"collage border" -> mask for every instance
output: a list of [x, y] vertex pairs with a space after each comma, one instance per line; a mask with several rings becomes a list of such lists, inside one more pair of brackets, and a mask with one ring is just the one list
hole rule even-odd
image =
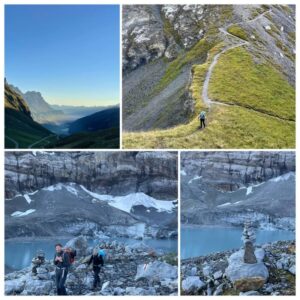
[[[165, 152], [177, 152], [177, 164], [178, 176], [177, 180], [178, 184], [177, 188], [178, 200], [178, 295], [170, 297], [176, 298], [181, 297], [191, 297], [180, 295], [180, 288], [181, 284], [180, 277], [180, 217], [181, 207], [180, 202], [181, 190], [180, 186], [181, 182], [180, 177], [181, 166], [180, 159], [182, 152], [222, 152], [233, 151], [238, 152], [261, 151], [294, 151], [296, 154], [296, 173], [300, 164], [297, 158], [298, 156], [299, 126], [296, 121], [296, 149], [178, 149], [127, 149], [123, 148], [122, 139], [122, 5], [151, 4], [181, 4], [272, 4], [296, 4], [296, 50], [299, 45], [298, 41], [300, 37], [298, 25], [300, 18], [300, 12], [295, 0], [291, 1], [283, 0], [279, 1], [275, 0], [258, 1], [234, 0], [229, 1], [219, 0], [202, 1], [198, 0], [193, 1], [185, 0], [178, 1], [164, 0], [156, 1], [150, 0], [146, 1], [124, 0], [108, 0], [104, 1], [98, 0], [89, 0], [85, 1], [81, 0], [22, 0], [2, 0], [0, 8], [0, 18], [1, 22], [0, 39], [4, 42], [4, 6], [7, 4], [45, 4], [92, 5], [101, 5], [110, 4], [119, 5], [120, 15], [120, 71], [119, 79], [120, 90], [119, 94], [120, 104], [120, 149], [36, 149], [36, 151], [67, 152], [76, 152], [80, 151], [91, 152], [119, 152], [148, 151], [155, 152], [160, 151]], [[4, 163], [5, 153], [14, 151], [21, 152], [30, 152], [30, 149], [5, 149], [4, 144], [4, 110], [0, 109], [1, 129], [1, 134], [0, 141], [2, 155], [0, 155], [1, 173], [0, 171], [1, 189], [1, 195], [4, 202], [5, 190], [5, 168]], [[298, 241], [300, 235], [298, 228], [299, 227], [298, 216], [300, 211], [298, 202], [299, 194], [298, 188], [300, 177], [296, 176], [296, 248], [299, 246]], [[2, 265], [0, 291], [0, 295], [4, 295], [4, 255], [2, 255], [0, 261]], [[2, 207], [1, 237], [2, 253], [4, 253], [4, 222], [5, 218], [3, 206]], [[2, 43], [1, 51], [1, 57], [2, 67], [0, 73], [3, 79], [5, 73], [4, 68], [5, 64], [4, 51], [4, 43]], [[141, 296], [150, 299], [157, 299], [157, 297], [169, 299], [170, 296]], [[297, 274], [300, 270], [300, 260], [296, 254], [296, 262]], [[300, 276], [296, 276], [296, 295], [291, 297], [296, 297], [300, 280]], [[298, 95], [296, 92], [296, 115], [299, 115]], [[0, 91], [4, 96], [4, 87], [2, 83], [0, 86]], [[36, 296], [20, 296], [29, 299], [36, 299]], [[299, 63], [299, 59], [296, 59], [296, 76]], [[120, 296], [121, 298], [129, 299], [133, 296]], [[105, 299], [109, 299], [115, 296], [105, 296]], [[222, 296], [210, 296], [214, 299]], [[298, 82], [296, 79], [296, 90], [297, 92]], [[263, 296], [264, 299], [273, 296]], [[279, 299], [285, 297], [278, 295]], [[75, 299], [75, 296], [67, 296], [70, 297]], [[59, 296], [52, 296], [54, 299]], [[197, 296], [200, 297], [208, 297], [206, 296]], [[242, 298], [245, 296], [239, 296]]]

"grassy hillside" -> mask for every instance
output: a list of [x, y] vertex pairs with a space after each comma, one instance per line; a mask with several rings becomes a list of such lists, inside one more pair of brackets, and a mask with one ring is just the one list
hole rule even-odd
[[[52, 133], [39, 124], [34, 121], [31, 117], [21, 112], [14, 109], [6, 108], [5, 111], [5, 148], [16, 148], [16, 145], [9, 139], [12, 139], [18, 144], [18, 148], [27, 148], [34, 143], [48, 136], [52, 136]], [[38, 144], [36, 148], [41, 148], [49, 142], [45, 140]]]
[[209, 89], [209, 94], [210, 98], [216, 100], [227, 103], [232, 103], [257, 110], [271, 115], [290, 120], [295, 120], [295, 91], [294, 87], [290, 85], [276, 69], [269, 64], [261, 64], [255, 63], [251, 55], [245, 49], [240, 47], [231, 50], [223, 54], [220, 58], [213, 72]]
[[88, 116], [79, 119], [70, 124], [69, 131], [71, 134], [73, 133], [85, 131], [86, 132], [94, 131], [111, 128], [115, 128], [119, 127], [120, 112], [119, 107], [113, 107], [115, 108], [111, 108], [100, 111]]
[[293, 148], [295, 145], [295, 123], [281, 120], [239, 107], [215, 106], [208, 115], [208, 127], [204, 130], [200, 130], [198, 119], [194, 117], [193, 121], [186, 125], [182, 125], [166, 130], [162, 130], [134, 133], [124, 133], [123, 138], [123, 146], [126, 148], [180, 148], [197, 148], [201, 149], [210, 148], [257, 148]]
[[67, 148], [76, 149], [82, 149], [86, 148], [95, 149], [114, 149], [119, 148], [119, 128], [109, 128], [111, 129], [106, 129], [93, 132], [80, 132], [61, 139], [57, 142], [49, 146], [49, 148], [58, 148], [69, 149]]

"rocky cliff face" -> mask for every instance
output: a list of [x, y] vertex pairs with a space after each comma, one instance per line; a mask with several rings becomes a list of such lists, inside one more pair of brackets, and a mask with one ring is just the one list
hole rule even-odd
[[295, 213], [295, 152], [186, 152], [181, 154], [181, 202], [183, 222], [201, 224], [219, 224], [242, 225], [244, 221], [251, 218], [259, 227], [274, 226], [285, 229], [293, 229]]
[[[291, 55], [283, 55], [283, 51], [276, 39], [272, 39], [266, 31], [272, 31], [277, 34], [274, 25], [279, 26], [280, 35], [280, 39], [291, 54], [292, 55], [295, 48], [294, 41], [291, 34], [295, 31], [293, 21], [295, 10], [294, 6], [275, 5], [271, 6], [257, 5], [133, 5], [125, 5], [123, 8], [123, 29], [122, 33], [123, 45], [123, 70], [132, 70], [142, 65], [162, 57], [172, 60], [184, 51], [189, 49], [205, 36], [214, 39], [218, 36], [218, 32], [211, 30], [214, 28], [224, 27], [229, 24], [243, 22], [245, 23], [245, 29], [251, 36], [255, 33], [259, 33], [259, 38], [270, 44], [262, 43], [264, 50], [260, 51], [263, 56], [274, 59], [274, 54], [279, 58], [278, 62], [282, 68], [286, 67], [293, 68], [293, 64], [290, 63]], [[271, 8], [270, 14], [265, 16], [263, 30], [256, 31], [260, 26], [254, 29], [247, 22], [254, 18], [260, 13]]]
[[233, 191], [252, 184], [257, 184], [289, 172], [295, 172], [295, 152], [261, 152], [257, 151], [247, 152], [227, 152], [184, 152], [181, 156], [181, 166], [182, 172], [188, 176], [202, 176], [201, 181], [206, 183], [210, 186], [222, 191]]
[[7, 152], [5, 167], [6, 184], [5, 219], [5, 228], [6, 238], [40, 236], [76, 236], [82, 234], [94, 237], [104, 234], [111, 237], [118, 236], [130, 237], [139, 239], [147, 236], [158, 238], [176, 238], [177, 232], [177, 154], [170, 152]]
[[176, 153], [168, 152], [35, 152], [7, 152], [5, 158], [6, 198], [11, 198], [19, 193], [32, 192], [38, 189], [58, 183], [74, 182], [85, 186], [90, 191], [117, 196], [132, 193], [141, 192], [159, 199], [173, 199], [177, 197], [177, 157]]
[[31, 118], [31, 113], [29, 108], [26, 102], [22, 97], [22, 96], [18, 94], [15, 90], [10, 87], [10, 86], [5, 79], [5, 108], [10, 109], [16, 110], [23, 113], [27, 116]]

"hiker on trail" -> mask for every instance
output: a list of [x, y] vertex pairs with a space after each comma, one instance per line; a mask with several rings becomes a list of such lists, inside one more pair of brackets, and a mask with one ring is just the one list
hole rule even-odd
[[57, 295], [67, 295], [65, 287], [65, 283], [69, 269], [70, 265], [70, 259], [68, 253], [64, 251], [62, 245], [58, 243], [58, 244], [55, 245], [55, 248], [56, 252], [54, 256], [54, 263], [56, 266], [55, 274], [57, 291]]
[[36, 255], [32, 260], [32, 266], [33, 264], [32, 270], [32, 272], [35, 276], [37, 273], [37, 268], [38, 268], [45, 263], [45, 254], [42, 250], [38, 250], [40, 251], [37, 251]]
[[201, 111], [198, 118], [199, 118], [200, 122], [200, 129], [202, 129], [202, 125], [203, 125], [205, 129], [205, 125], [206, 113], [205, 111]]
[[93, 267], [94, 277], [93, 287], [95, 290], [100, 283], [100, 279], [99, 275], [101, 267], [99, 267], [104, 265], [104, 256], [105, 254], [103, 250], [94, 249], [93, 253], [89, 261], [88, 262], [88, 266], [92, 264]]

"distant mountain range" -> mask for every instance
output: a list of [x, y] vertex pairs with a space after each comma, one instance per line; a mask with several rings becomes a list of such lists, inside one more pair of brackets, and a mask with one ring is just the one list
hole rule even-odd
[[[93, 107], [53, 106], [49, 105], [42, 96], [40, 92], [30, 91], [23, 93], [19, 88], [9, 84], [5, 81], [5, 147], [8, 148], [119, 148], [119, 107]], [[70, 131], [69, 125], [72, 129]]]
[[91, 132], [97, 131], [103, 129], [114, 128], [118, 128], [119, 126], [119, 108], [117, 107], [113, 107], [115, 108], [106, 109], [102, 111], [97, 112], [93, 114], [79, 119], [70, 124], [69, 131], [70, 135], [71, 134], [84, 131], [93, 131]]

